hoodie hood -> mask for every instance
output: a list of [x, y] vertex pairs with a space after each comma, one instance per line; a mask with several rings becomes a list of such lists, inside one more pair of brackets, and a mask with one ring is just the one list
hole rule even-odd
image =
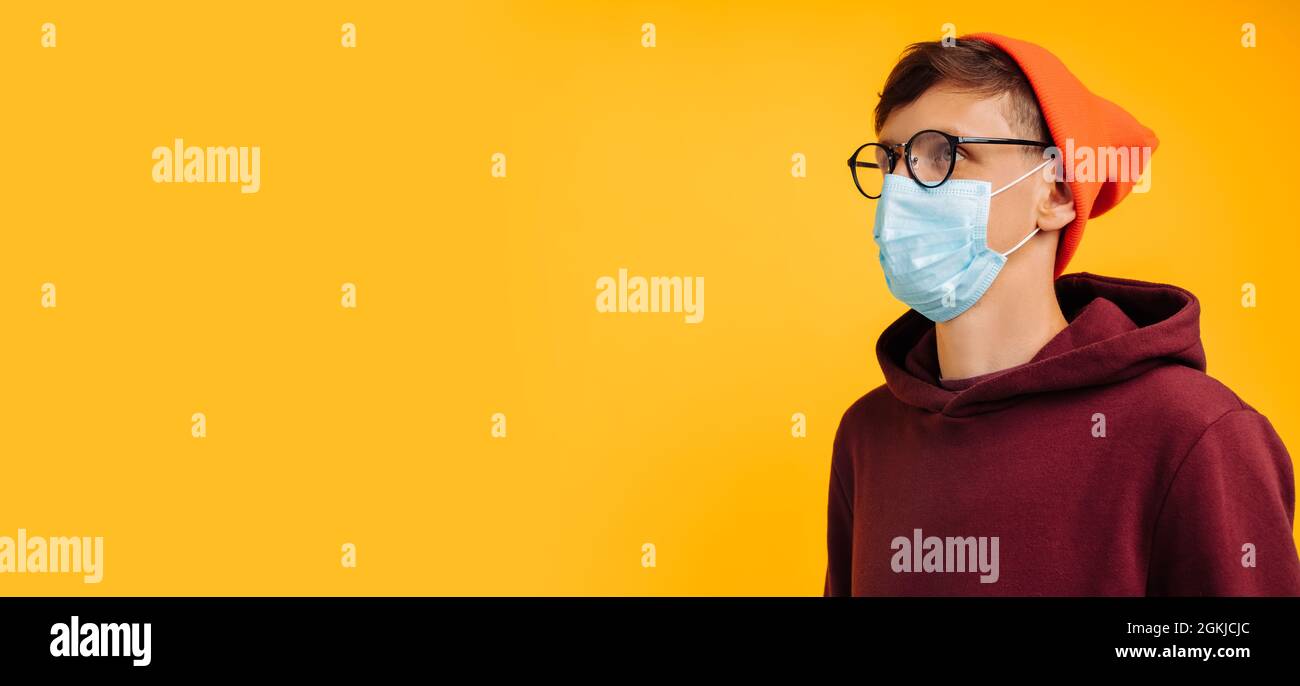
[[940, 382], [934, 323], [910, 309], [883, 332], [875, 350], [889, 391], [902, 403], [949, 416], [967, 416], [996, 411], [1030, 395], [1122, 382], [1160, 365], [1179, 364], [1204, 372], [1207, 365], [1199, 333], [1199, 302], [1189, 291], [1170, 285], [1079, 273], [1062, 276], [1055, 281], [1056, 295], [1068, 324], [1027, 363], [960, 382], [952, 389]]

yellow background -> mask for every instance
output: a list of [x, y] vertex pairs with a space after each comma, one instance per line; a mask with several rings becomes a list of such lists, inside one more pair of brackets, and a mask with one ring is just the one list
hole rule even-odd
[[[888, 69], [907, 42], [938, 39], [943, 23], [1030, 39], [1053, 49], [1092, 90], [1120, 103], [1160, 135], [1151, 190], [1092, 223], [1070, 269], [1176, 283], [1201, 297], [1209, 370], [1269, 417], [1294, 452], [1300, 444], [1300, 373], [1290, 353], [1296, 308], [1295, 132], [1296, 9], [1283, 2], [1134, 7], [1131, 3], [740, 2], [390, 3], [358, 2], [4, 3], [0, 8], [0, 115], [6, 144], [0, 169], [0, 534], [105, 536], [105, 581], [88, 586], [76, 575], [0, 574], [0, 594], [820, 594], [831, 439], [843, 409], [882, 380], [872, 349], [878, 333], [904, 310], [886, 291], [869, 234], [873, 207], [853, 189], [844, 159], [871, 136], [871, 110]], [[150, 151], [178, 136], [195, 145], [261, 145], [262, 191], [243, 196], [233, 184], [154, 184]], [[623, 267], [635, 274], [705, 276], [705, 321], [687, 326], [681, 314], [597, 314], [594, 281]], [[358, 310], [340, 308], [340, 284], [358, 285]], [[490, 438], [490, 415], [507, 413], [509, 438]], [[191, 413], [207, 413], [208, 438], [190, 437]], [[340, 544], [358, 544], [358, 568], [340, 566]], [[40, 285], [57, 284], [58, 308], [40, 308]], [[1258, 308], [1240, 307], [1242, 283], [1258, 284]], [[808, 414], [808, 438], [790, 437], [792, 413]], [[341, 23], [357, 24], [358, 48], [340, 47]], [[508, 155], [508, 178], [490, 177], [492, 153]], [[40, 47], [40, 25], [56, 23], [58, 48]], [[1258, 48], [1241, 48], [1241, 24], [1258, 25]], [[641, 47], [642, 23], [657, 24], [657, 48]], [[642, 543], [657, 544], [657, 568], [641, 567]], [[790, 175], [792, 154], [808, 156], [808, 178]]]

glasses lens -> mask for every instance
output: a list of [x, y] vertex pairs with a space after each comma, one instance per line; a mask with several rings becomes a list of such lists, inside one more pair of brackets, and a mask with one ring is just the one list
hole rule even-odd
[[855, 158], [853, 168], [854, 180], [860, 192], [871, 198], [878, 198], [881, 194], [884, 176], [889, 167], [887, 150], [882, 146], [877, 144], [868, 144], [859, 150]]
[[909, 161], [909, 168], [915, 179], [927, 187], [934, 187], [946, 180], [953, 165], [953, 152], [949, 139], [937, 132], [927, 131], [919, 134], [912, 139]]

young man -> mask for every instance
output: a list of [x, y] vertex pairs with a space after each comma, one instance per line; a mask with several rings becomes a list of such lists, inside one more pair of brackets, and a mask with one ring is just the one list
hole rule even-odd
[[[850, 160], [856, 186], [877, 204], [874, 235], [889, 291], [911, 309], [884, 331], [875, 349], [887, 383], [861, 397], [844, 414], [834, 440], [829, 495], [825, 595], [1300, 595], [1300, 561], [1293, 538], [1294, 484], [1291, 458], [1267, 419], [1206, 373], [1195, 296], [1179, 287], [1081, 273], [1060, 276], [1082, 238], [1086, 220], [1112, 208], [1129, 193], [1158, 141], [1152, 132], [1114, 104], [1091, 93], [1053, 55], [1037, 45], [992, 34], [974, 34], [946, 47], [937, 42], [912, 45], [887, 78], [874, 119], [880, 145], [863, 145]], [[1090, 153], [1096, 165], [1072, 165]]]

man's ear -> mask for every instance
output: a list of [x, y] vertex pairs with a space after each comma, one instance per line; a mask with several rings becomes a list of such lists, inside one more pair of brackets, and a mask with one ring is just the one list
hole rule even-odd
[[1070, 188], [1066, 182], [1053, 182], [1051, 191], [1044, 196], [1037, 209], [1037, 226], [1044, 231], [1057, 231], [1069, 225], [1077, 217]]

